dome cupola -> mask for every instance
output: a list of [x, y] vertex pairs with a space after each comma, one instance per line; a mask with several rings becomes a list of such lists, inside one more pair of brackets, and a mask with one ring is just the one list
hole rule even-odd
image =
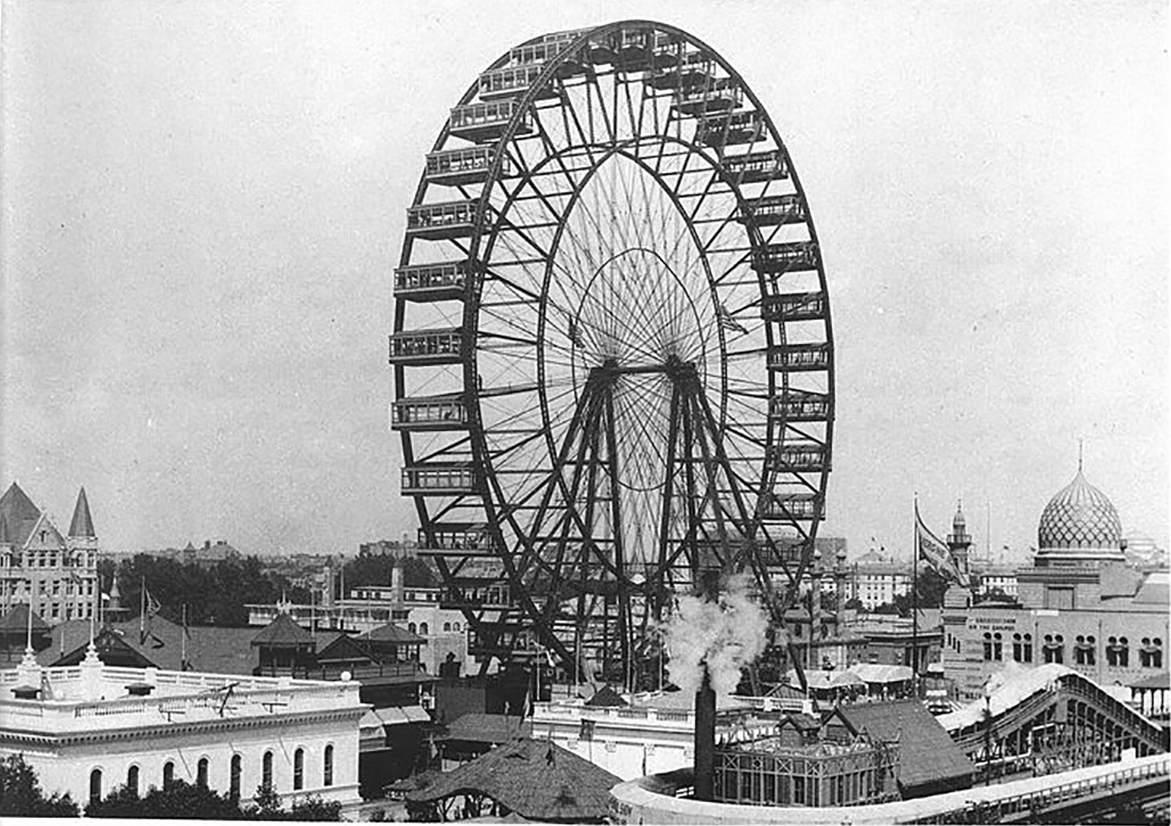
[[[1086, 480], [1079, 463], [1079, 469], [1073, 480], [1052, 498], [1042, 513], [1038, 530], [1038, 564], [1044, 564], [1040, 560], [1050, 557], [1055, 564], [1087, 564], [1123, 558], [1121, 522], [1117, 511], [1106, 495]], [[1058, 559], [1070, 561], [1057, 563]]]

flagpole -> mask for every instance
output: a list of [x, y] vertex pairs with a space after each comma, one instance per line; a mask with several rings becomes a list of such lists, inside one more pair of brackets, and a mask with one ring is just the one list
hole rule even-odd
[[145, 624], [146, 602], [145, 575], [141, 577], [140, 598], [140, 645], [145, 641]]
[[182, 625], [183, 625], [181, 637], [182, 642], [181, 649], [181, 671], [187, 671], [186, 665], [187, 661], [186, 653], [187, 629], [187, 604], [183, 602], [182, 609]]
[[912, 667], [912, 688], [914, 696], [918, 698], [918, 611], [917, 582], [919, 539], [919, 518], [916, 491], [914, 500], [915, 520], [913, 543], [912, 596], [912, 655], [911, 659]]

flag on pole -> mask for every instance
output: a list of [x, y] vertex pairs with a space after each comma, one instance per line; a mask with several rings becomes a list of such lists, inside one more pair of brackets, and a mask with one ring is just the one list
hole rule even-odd
[[920, 559], [924, 560], [934, 569], [945, 578], [966, 587], [965, 579], [954, 562], [949, 548], [941, 541], [926, 527], [921, 519], [916, 502], [915, 509], [915, 535], [918, 552]]
[[716, 301], [717, 320], [719, 327], [743, 334], [748, 334], [748, 329], [738, 321], [722, 302]]

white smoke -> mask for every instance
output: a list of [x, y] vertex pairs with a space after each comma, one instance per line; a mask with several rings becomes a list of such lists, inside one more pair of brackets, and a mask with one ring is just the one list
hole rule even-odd
[[739, 684], [743, 667], [754, 661], [765, 649], [768, 624], [766, 616], [749, 595], [749, 579], [744, 574], [728, 578], [725, 590], [715, 603], [693, 596], [683, 596], [678, 601], [678, 608], [665, 624], [665, 638], [670, 657], [668, 672], [671, 681], [687, 692], [696, 692], [701, 684], [705, 662], [710, 675], [713, 688], [718, 696], [731, 694]]

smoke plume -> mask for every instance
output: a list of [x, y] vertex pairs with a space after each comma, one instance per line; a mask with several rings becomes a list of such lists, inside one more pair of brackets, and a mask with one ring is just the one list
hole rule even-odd
[[679, 599], [677, 609], [665, 624], [666, 644], [670, 656], [668, 671], [671, 681], [687, 692], [694, 692], [700, 687], [705, 662], [710, 674], [712, 685], [717, 695], [730, 695], [739, 684], [743, 667], [756, 659], [765, 647], [768, 622], [764, 613], [749, 596], [749, 578], [743, 574], [729, 578], [717, 602], [709, 602], [694, 596], [684, 596]]

